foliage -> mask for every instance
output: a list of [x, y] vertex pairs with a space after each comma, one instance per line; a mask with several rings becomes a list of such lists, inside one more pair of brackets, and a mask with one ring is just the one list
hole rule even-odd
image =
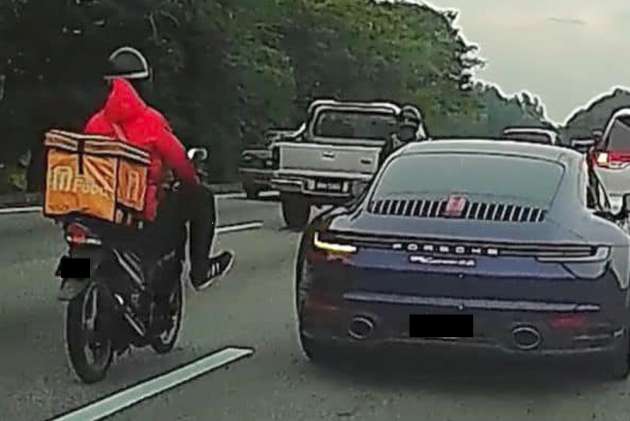
[[526, 92], [511, 96], [504, 96], [496, 86], [480, 83], [476, 83], [472, 89], [480, 106], [477, 120], [473, 119], [456, 122], [451, 130], [459, 136], [482, 137], [500, 137], [504, 129], [509, 126], [519, 126], [549, 128], [555, 128], [546, 120], [544, 108], [539, 98], [533, 97]]
[[562, 131], [565, 138], [568, 139], [590, 137], [593, 130], [603, 130], [610, 117], [617, 109], [630, 106], [630, 92], [619, 88], [601, 97], [587, 106], [574, 112], [567, 121]]
[[424, 112], [430, 132], [435, 135], [470, 134], [485, 136], [497, 134], [503, 126], [522, 122], [543, 124], [542, 109], [538, 101], [525, 96], [515, 99], [503, 99], [494, 88], [472, 84], [471, 74], [483, 62], [476, 56], [476, 47], [467, 43], [453, 25], [455, 12], [439, 12], [422, 5], [364, 0], [77, 0], [4, 0], [0, 5], [0, 78], [5, 75], [5, 96], [0, 95], [0, 130], [9, 135], [1, 146], [3, 159], [9, 160], [32, 148], [34, 164], [29, 173], [29, 187], [36, 190], [40, 174], [42, 132], [51, 126], [80, 129], [88, 116], [99, 106], [94, 101], [99, 72], [109, 51], [128, 43], [144, 51], [155, 68], [156, 91], [150, 102], [167, 115], [180, 139], [188, 145], [207, 145], [211, 153], [212, 179], [220, 181], [236, 178], [240, 152], [246, 145], [259, 142], [264, 130], [271, 127], [298, 127], [309, 102], [317, 97], [364, 100], [386, 100], [417, 104]]

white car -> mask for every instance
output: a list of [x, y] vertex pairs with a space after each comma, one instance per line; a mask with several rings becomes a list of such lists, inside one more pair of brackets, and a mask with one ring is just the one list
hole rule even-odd
[[590, 153], [591, 163], [595, 166], [595, 170], [611, 197], [613, 205], [620, 203], [621, 196], [630, 189], [630, 108], [623, 108], [616, 111], [609, 120], [606, 126], [600, 141], [595, 146]]

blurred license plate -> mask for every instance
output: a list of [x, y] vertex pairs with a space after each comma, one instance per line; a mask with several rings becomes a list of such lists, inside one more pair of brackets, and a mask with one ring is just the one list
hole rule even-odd
[[90, 258], [76, 258], [67, 256], [63, 256], [59, 262], [54, 275], [65, 279], [69, 278], [84, 279], [90, 278]]
[[341, 192], [342, 190], [342, 183], [338, 182], [333, 182], [317, 181], [315, 185], [315, 189], [317, 190], [324, 191], [328, 191]]
[[472, 338], [474, 333], [474, 326], [473, 315], [469, 314], [413, 314], [409, 316], [409, 337], [414, 338]]

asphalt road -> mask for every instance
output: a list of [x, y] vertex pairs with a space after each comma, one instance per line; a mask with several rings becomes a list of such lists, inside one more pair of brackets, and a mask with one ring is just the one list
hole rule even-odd
[[217, 247], [235, 249], [238, 259], [231, 273], [217, 285], [199, 295], [188, 291], [186, 317], [179, 346], [170, 355], [158, 356], [147, 350], [136, 350], [113, 365], [107, 378], [101, 384], [86, 386], [76, 381], [67, 365], [62, 334], [63, 305], [55, 300], [57, 281], [52, 275], [55, 264], [64, 247], [58, 228], [35, 213], [0, 217], [0, 420], [38, 420], [49, 419], [187, 363], [227, 346], [253, 347], [255, 354], [116, 414], [112, 420], [399, 420], [630, 420], [630, 382], [607, 382], [596, 360], [522, 361], [488, 355], [388, 350], [325, 368], [312, 365], [303, 358], [296, 341], [292, 294], [292, 267], [299, 235], [284, 229], [277, 203], [222, 199], [219, 203], [220, 225], [263, 220], [263, 229], [220, 235]]

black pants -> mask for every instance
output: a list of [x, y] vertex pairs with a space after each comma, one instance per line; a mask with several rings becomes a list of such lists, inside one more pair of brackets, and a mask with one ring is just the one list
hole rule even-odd
[[211, 190], [203, 186], [196, 187], [184, 187], [176, 192], [169, 193], [160, 203], [156, 220], [145, 227], [143, 238], [144, 247], [150, 254], [153, 259], [169, 251], [177, 241], [185, 241], [186, 231], [186, 222], [190, 223], [188, 236], [190, 249], [191, 269], [191, 278], [198, 279], [205, 277], [209, 268], [209, 258], [215, 234], [216, 224], [216, 214], [215, 197]]
[[208, 188], [200, 185], [199, 187], [190, 189], [184, 193], [186, 202], [181, 205], [188, 208], [185, 212], [186, 219], [189, 223], [189, 233], [191, 265], [191, 277], [194, 279], [201, 279], [206, 277], [209, 269], [209, 261], [216, 230], [216, 223], [217, 219], [215, 198], [213, 192]]

